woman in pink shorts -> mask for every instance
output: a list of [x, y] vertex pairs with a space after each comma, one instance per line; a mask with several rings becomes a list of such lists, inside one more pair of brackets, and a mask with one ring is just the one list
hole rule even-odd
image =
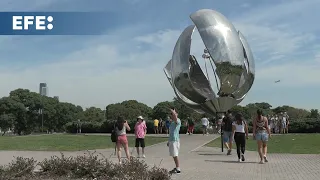
[[122, 117], [118, 118], [115, 129], [116, 130], [117, 138], [116, 146], [117, 148], [117, 154], [119, 161], [120, 164], [121, 162], [121, 145], [124, 148], [128, 161], [130, 161], [130, 156], [126, 131], [130, 131], [130, 128], [128, 124]]

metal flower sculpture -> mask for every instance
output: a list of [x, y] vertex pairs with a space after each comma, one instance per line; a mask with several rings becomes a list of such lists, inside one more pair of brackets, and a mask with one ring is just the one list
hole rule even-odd
[[[164, 71], [179, 101], [201, 113], [208, 113], [212, 114], [225, 112], [243, 100], [253, 84], [255, 76], [255, 68], [253, 56], [249, 46], [243, 35], [220, 13], [216, 11], [208, 9], [203, 9], [191, 14], [190, 17], [194, 24], [187, 27], [182, 33], [176, 43], [173, 53], [172, 58], [165, 67]], [[216, 67], [214, 70], [215, 77], [215, 81], [210, 81], [208, 76], [204, 74], [195, 57], [190, 54], [191, 38], [195, 28], [197, 28], [206, 48], [203, 58]], [[217, 86], [218, 92], [214, 92], [211, 86], [214, 82]], [[206, 73], [209, 69], [205, 66]]]

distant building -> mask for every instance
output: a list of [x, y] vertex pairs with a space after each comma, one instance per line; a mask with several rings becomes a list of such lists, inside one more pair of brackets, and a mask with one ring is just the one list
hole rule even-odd
[[47, 84], [45, 83], [40, 83], [39, 89], [39, 93], [40, 95], [47, 96], [48, 90]]
[[54, 96], [53, 98], [59, 101], [59, 96]]

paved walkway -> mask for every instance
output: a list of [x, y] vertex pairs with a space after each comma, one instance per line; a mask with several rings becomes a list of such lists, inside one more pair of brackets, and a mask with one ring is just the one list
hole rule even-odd
[[[246, 152], [246, 162], [238, 163], [235, 153], [234, 151], [232, 156], [227, 156], [218, 148], [202, 147], [205, 144], [217, 136], [217, 135], [204, 136], [200, 135], [181, 135], [181, 146], [180, 157], [182, 174], [178, 175], [175, 175], [171, 178], [178, 180], [182, 179], [191, 180], [221, 180], [243, 180], [286, 180], [317, 180], [320, 176], [320, 155], [303, 155], [281, 154], [269, 154], [269, 163], [263, 164], [258, 164], [259, 159], [256, 152]], [[168, 156], [168, 149], [165, 142], [146, 148], [146, 152], [147, 158], [145, 160], [148, 164], [162, 167], [171, 170], [174, 166], [172, 158]], [[54, 155], [60, 155], [60, 152], [41, 152], [19, 151], [0, 151], [0, 165], [9, 163], [13, 158], [15, 156], [33, 157], [37, 160], [40, 161], [47, 157]], [[113, 156], [114, 150], [110, 149], [108, 150], [98, 150], [95, 152], [100, 153], [116, 162], [117, 160], [115, 156]], [[75, 152], [63, 152], [67, 156], [71, 156], [82, 155], [85, 151], [79, 151]], [[133, 156], [136, 155], [134, 150]]]

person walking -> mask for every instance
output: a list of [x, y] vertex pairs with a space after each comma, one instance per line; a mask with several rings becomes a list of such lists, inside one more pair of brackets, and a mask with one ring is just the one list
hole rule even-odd
[[275, 128], [275, 119], [274, 115], [271, 115], [271, 117], [268, 123], [269, 127], [271, 133], [275, 133], [274, 126]]
[[169, 172], [172, 174], [179, 174], [181, 173], [179, 160], [178, 155], [179, 157], [180, 143], [180, 139], [179, 134], [181, 126], [181, 121], [178, 117], [178, 113], [176, 112], [175, 108], [172, 107], [170, 110], [171, 115], [171, 119], [172, 121], [169, 128], [169, 139], [167, 145], [169, 148], [169, 153], [171, 157], [172, 155], [175, 164], [175, 168]]
[[265, 164], [263, 163], [268, 162], [267, 155], [267, 143], [269, 138], [271, 138], [271, 135], [270, 130], [268, 126], [268, 122], [267, 118], [263, 116], [261, 109], [257, 110], [257, 117], [253, 122], [253, 136], [254, 138], [257, 142], [258, 147], [258, 151], [260, 158], [260, 164]]
[[282, 115], [282, 120], [281, 118], [282, 122], [282, 133], [285, 134], [287, 133], [287, 121], [288, 123], [287, 119], [288, 121], [288, 116], [286, 112], [285, 111]]
[[232, 150], [233, 138], [232, 133], [232, 129], [233, 119], [232, 114], [230, 110], [228, 110], [228, 111], [225, 115], [222, 122], [223, 137], [223, 141], [226, 148], [228, 149], [227, 154], [227, 155], [231, 155]]
[[162, 134], [164, 126], [164, 122], [163, 122], [162, 118], [160, 118], [158, 128], [159, 134]]
[[232, 125], [233, 125], [233, 135], [236, 145], [237, 152], [238, 158], [238, 162], [246, 161], [245, 160], [244, 154], [245, 152], [246, 139], [248, 139], [248, 128], [247, 124], [240, 113], [235, 115], [235, 120]]
[[201, 120], [202, 126], [203, 135], [205, 135], [206, 134], [207, 136], [207, 130], [209, 125], [209, 121], [207, 117], [206, 119], [206, 115], [204, 114]]
[[157, 134], [159, 133], [158, 124], [159, 126], [159, 121], [160, 120], [156, 119], [154, 121], [154, 133]]
[[279, 119], [278, 115], [275, 115], [274, 128], [275, 133], [280, 133], [280, 131], [279, 126], [280, 128], [279, 123]]
[[127, 135], [126, 136], [126, 131], [130, 131], [131, 130], [129, 125], [128, 125], [127, 121], [124, 120], [124, 118], [120, 117], [119, 116], [115, 126], [115, 131], [117, 135], [116, 147], [117, 149], [117, 156], [120, 164], [121, 162], [121, 147], [123, 147], [125, 151], [126, 156], [128, 161], [130, 161], [130, 155], [129, 151]]
[[223, 133], [221, 131], [222, 122], [224, 117], [224, 115], [221, 116], [220, 115], [217, 121], [216, 120], [216, 125], [217, 133], [219, 134]]
[[167, 136], [169, 135], [169, 129], [171, 121], [169, 117], [168, 116], [165, 122], [165, 128]]
[[145, 158], [145, 141], [144, 139], [147, 132], [147, 127], [145, 122], [144, 124], [144, 118], [141, 116], [140, 115], [137, 119], [137, 122], [134, 129], [135, 129], [135, 137], [136, 135], [135, 145], [138, 157], [139, 159], [140, 157], [140, 148], [138, 147], [141, 147], [142, 155], [143, 158]]
[[189, 133], [189, 135], [192, 135], [194, 131], [194, 126], [195, 124], [192, 118], [188, 117], [188, 128], [187, 133]]
[[289, 127], [289, 119], [290, 119], [288, 114], [286, 113], [288, 112], [285, 112], [286, 122], [287, 122], [286, 125], [286, 133], [288, 133]]

